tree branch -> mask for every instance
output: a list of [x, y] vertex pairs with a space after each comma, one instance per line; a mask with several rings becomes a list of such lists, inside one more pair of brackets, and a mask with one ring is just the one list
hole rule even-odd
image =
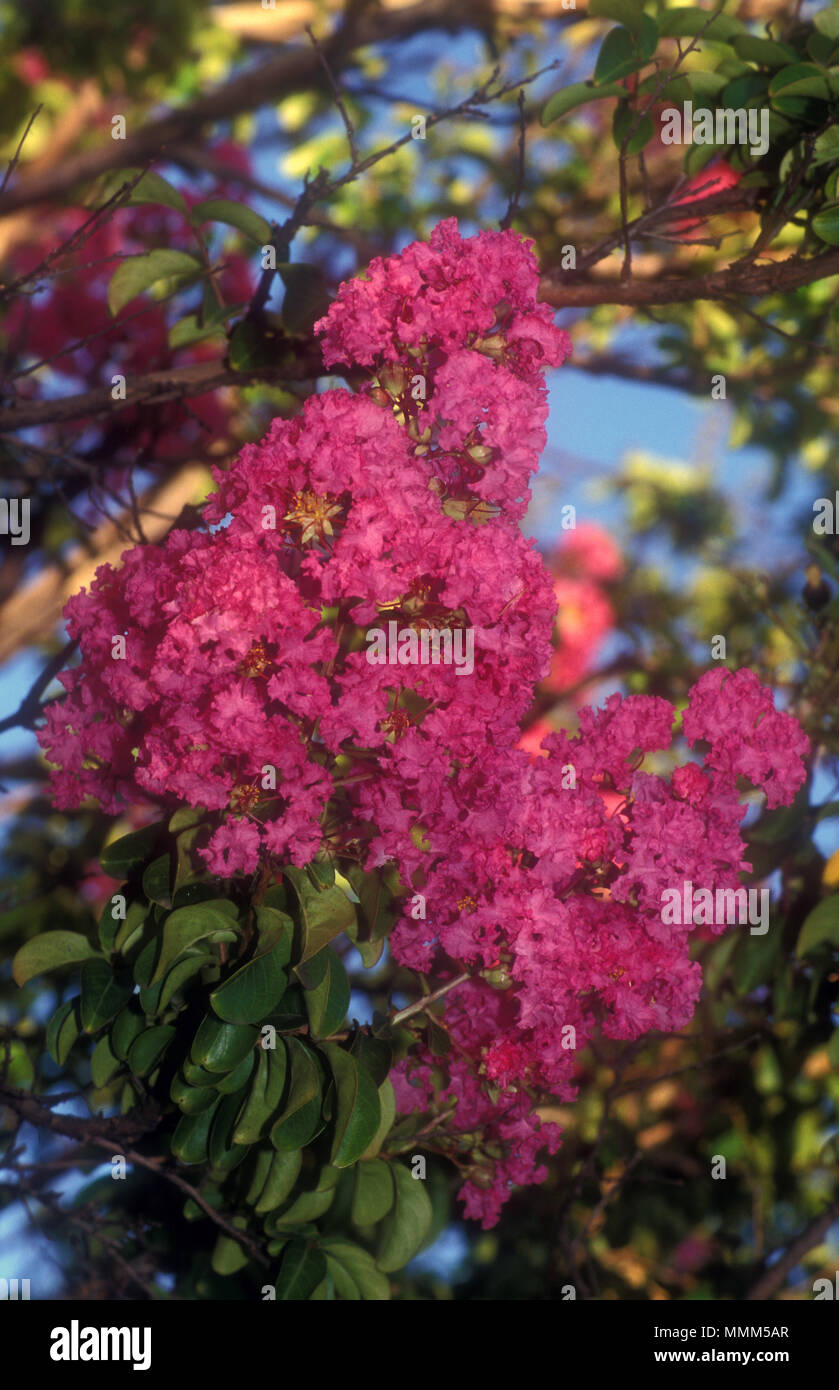
[[800, 1262], [804, 1255], [820, 1243], [829, 1229], [839, 1218], [839, 1202], [836, 1202], [810, 1224], [772, 1267], [764, 1271], [746, 1295], [746, 1301], [766, 1301], [772, 1298], [782, 1286], [789, 1272]]

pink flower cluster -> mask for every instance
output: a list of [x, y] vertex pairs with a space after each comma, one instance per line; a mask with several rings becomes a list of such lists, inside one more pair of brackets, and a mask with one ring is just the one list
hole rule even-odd
[[[320, 849], [376, 867], [395, 863], [406, 888], [404, 912], [391, 941], [396, 960], [443, 980], [468, 970], [472, 978], [449, 994], [441, 1021], [453, 1044], [444, 1060], [418, 1048], [396, 1076], [403, 1110], [457, 1103], [449, 1128], [473, 1139], [462, 1195], [469, 1213], [492, 1225], [513, 1184], [541, 1180], [538, 1151], [557, 1147], [558, 1131], [533, 1113], [531, 1093], [573, 1098], [574, 1056], [598, 1025], [615, 1038], [680, 1027], [691, 1017], [701, 978], [686, 949], [690, 929], [661, 923], [660, 892], [686, 879], [716, 887], [735, 886], [743, 868], [738, 777], [766, 786], [772, 802], [790, 798], [802, 781], [806, 739], [750, 673], [710, 672], [696, 685], [683, 721], [686, 738], [710, 744], [703, 766], [689, 762], [670, 779], [639, 770], [644, 755], [671, 749], [675, 710], [662, 698], [611, 696], [603, 711], [582, 710], [578, 735], [551, 734], [538, 760], [516, 747], [535, 683], [550, 669], [556, 602], [550, 573], [517, 526], [544, 441], [546, 398], [541, 369], [561, 362], [571, 346], [537, 300], [538, 270], [529, 245], [509, 230], [464, 238], [446, 221], [423, 243], [370, 267], [369, 278], [345, 284], [322, 323], [326, 363], [361, 363], [371, 376], [357, 395], [339, 389], [310, 397], [295, 420], [275, 420], [263, 442], [244, 448], [205, 507], [206, 532], [173, 532], [163, 546], [134, 549], [68, 605], [70, 632], [81, 640], [82, 664], [63, 676], [68, 696], [49, 710], [41, 741], [52, 763], [57, 804], [69, 807], [94, 794], [112, 811], [140, 796], [204, 806], [218, 814], [206, 861], [219, 876], [252, 871], [264, 856], [301, 865]], [[469, 628], [474, 637], [474, 668], [468, 676], [453, 664], [373, 663], [366, 632], [392, 622], [419, 635]]]

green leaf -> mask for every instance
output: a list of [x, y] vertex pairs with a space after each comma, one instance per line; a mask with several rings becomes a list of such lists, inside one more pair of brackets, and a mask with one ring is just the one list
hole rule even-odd
[[295, 1185], [302, 1166], [302, 1154], [300, 1149], [273, 1153], [267, 1177], [260, 1191], [255, 1207], [256, 1215], [264, 1215], [277, 1209], [288, 1197]]
[[149, 901], [165, 907], [171, 907], [170, 880], [170, 854], [166, 852], [154, 860], [146, 868], [142, 877], [142, 889]]
[[378, 1092], [381, 1115], [381, 1119], [375, 1135], [368, 1146], [360, 1157], [364, 1160], [372, 1159], [378, 1154], [394, 1123], [396, 1112], [396, 1104], [394, 1088], [388, 1077], [380, 1086]]
[[298, 900], [301, 932], [298, 961], [304, 962], [323, 948], [336, 936], [345, 931], [355, 920], [355, 908], [339, 886], [317, 890], [302, 870], [289, 867], [283, 870], [284, 876], [292, 885]]
[[63, 1067], [71, 1049], [79, 1035], [81, 1028], [78, 996], [61, 1004], [52, 1015], [46, 1031], [46, 1047], [50, 1055], [58, 1065]]
[[126, 1060], [131, 1043], [144, 1030], [144, 1022], [142, 1017], [129, 1003], [115, 1017], [110, 1032], [111, 1046], [116, 1056], [122, 1060]]
[[743, 23], [729, 15], [717, 15], [709, 24], [709, 11], [698, 7], [685, 7], [666, 11], [659, 16], [659, 26], [662, 36], [673, 37], [695, 37], [700, 34], [709, 39], [725, 42], [737, 35], [748, 32]]
[[640, 34], [641, 25], [643, 17], [643, 7], [642, 0], [590, 0], [587, 9], [587, 14], [592, 17], [610, 19], [620, 24], [635, 34]]
[[91, 1058], [91, 1075], [94, 1086], [98, 1088], [104, 1086], [119, 1068], [121, 1064], [120, 1059], [113, 1053], [108, 1035], [106, 1034], [99, 1041], [93, 1051]]
[[193, 1164], [203, 1162], [207, 1159], [207, 1149], [210, 1131], [215, 1111], [222, 1100], [219, 1096], [214, 1105], [199, 1114], [182, 1115], [170, 1142], [171, 1154], [186, 1164]]
[[216, 938], [218, 933], [223, 934], [217, 939], [235, 939], [236, 911], [235, 905], [225, 899], [216, 899], [200, 904], [176, 909], [169, 914], [165, 923], [160, 957], [150, 983], [160, 981], [177, 959], [198, 942]]
[[82, 1027], [89, 1034], [97, 1032], [113, 1019], [130, 998], [133, 992], [133, 984], [130, 977], [118, 978], [107, 961], [97, 957], [88, 960], [82, 965], [80, 1003]]
[[335, 1193], [334, 1188], [326, 1189], [319, 1188], [313, 1191], [303, 1191], [288, 1207], [271, 1218], [270, 1227], [273, 1232], [282, 1232], [285, 1228], [315, 1222], [328, 1210], [334, 1201]]
[[158, 842], [163, 828], [161, 824], [157, 823], [122, 837], [110, 843], [103, 851], [100, 857], [100, 863], [103, 870], [108, 875], [118, 879], [128, 878], [135, 869], [149, 860]]
[[389, 1272], [403, 1268], [421, 1248], [431, 1228], [433, 1216], [432, 1206], [423, 1181], [412, 1177], [410, 1171], [400, 1164], [394, 1163], [390, 1167], [394, 1183], [395, 1205], [385, 1220], [376, 1261], [380, 1269]]
[[224, 321], [214, 321], [200, 320], [198, 314], [189, 314], [171, 326], [168, 335], [168, 346], [174, 350], [214, 337], [222, 339], [226, 337]]
[[352, 1221], [359, 1226], [373, 1225], [383, 1218], [390, 1210], [395, 1198], [394, 1182], [388, 1165], [382, 1158], [356, 1164], [354, 1189], [352, 1203]]
[[277, 269], [281, 276], [285, 289], [282, 307], [282, 322], [286, 332], [294, 336], [310, 336], [315, 322], [326, 314], [331, 303], [323, 272], [318, 265], [300, 263], [278, 263]]
[[542, 111], [540, 121], [544, 128], [570, 111], [586, 103], [610, 97], [626, 98], [626, 89], [617, 82], [604, 86], [597, 86], [589, 82], [577, 82], [561, 89], [549, 98]]
[[826, 74], [814, 64], [795, 63], [783, 68], [774, 75], [769, 86], [770, 96], [775, 97], [781, 94], [786, 97], [795, 95], [813, 97], [823, 100], [828, 100], [831, 94]]
[[[226, 1276], [236, 1273], [249, 1263], [251, 1257], [245, 1248], [233, 1238], [221, 1232], [216, 1241], [211, 1258], [211, 1266], [214, 1272], [222, 1276]], [[239, 1225], [240, 1219], [234, 1218], [234, 1224]]]
[[273, 1049], [257, 1048], [256, 1071], [248, 1097], [237, 1123], [233, 1137], [237, 1144], [249, 1144], [257, 1142], [264, 1134], [270, 1121], [278, 1112], [285, 1088], [287, 1072], [287, 1053], [283, 1045]]
[[308, 1299], [326, 1275], [326, 1258], [320, 1249], [303, 1239], [291, 1239], [286, 1246], [282, 1255], [279, 1273], [275, 1285], [277, 1300], [290, 1301], [303, 1301]]
[[839, 201], [835, 201], [825, 205], [813, 218], [812, 227], [821, 240], [831, 245], [839, 245]]
[[321, 1076], [313, 1056], [309, 1049], [296, 1037], [290, 1036], [282, 1040], [288, 1050], [289, 1082], [288, 1092], [283, 1113], [271, 1128], [271, 1141], [275, 1148], [282, 1150], [302, 1148], [312, 1138], [320, 1123], [322, 1102], [321, 1091]]
[[136, 1037], [129, 1047], [127, 1058], [129, 1067], [135, 1075], [144, 1076], [152, 1072], [159, 1063], [176, 1034], [176, 1029], [170, 1025], [157, 1025], [145, 1030]]
[[305, 998], [312, 1038], [327, 1037], [338, 1030], [344, 1021], [350, 1002], [350, 982], [342, 960], [335, 952], [327, 948], [325, 954], [327, 958], [325, 974], [321, 982], [313, 989], [306, 991]]
[[203, 273], [202, 265], [192, 256], [174, 249], [162, 248], [151, 252], [128, 257], [121, 262], [111, 279], [108, 289], [108, 303], [111, 314], [115, 316], [138, 295], [160, 281], [174, 277], [194, 279]]
[[[329, 1271], [332, 1275], [338, 1292], [343, 1298], [370, 1301], [390, 1301], [390, 1284], [386, 1276], [378, 1269], [370, 1253], [355, 1244], [339, 1239], [331, 1238], [321, 1242]], [[355, 1294], [348, 1292], [351, 1286]]]
[[644, 65], [644, 60], [628, 30], [620, 27], [612, 30], [606, 35], [598, 55], [594, 72], [595, 83], [600, 84], [614, 82], [631, 74]]
[[322, 1048], [331, 1068], [336, 1088], [336, 1107], [334, 1119], [334, 1135], [330, 1160], [336, 1168], [345, 1168], [356, 1162], [376, 1134], [381, 1118], [378, 1091], [375, 1083], [365, 1069], [360, 1067], [354, 1058], [335, 1043], [323, 1043]]
[[820, 902], [808, 915], [802, 925], [797, 944], [796, 953], [799, 957], [809, 954], [827, 943], [839, 949], [839, 894], [834, 894]]
[[[166, 975], [164, 980], [150, 990], [143, 992], [143, 999], [146, 1012], [152, 1015], [161, 1014], [166, 1010], [174, 996], [181, 991], [187, 981], [207, 966], [213, 963], [212, 957], [204, 954], [198, 954], [176, 962]], [[154, 1001], [146, 997], [155, 993], [159, 996]]]
[[[145, 170], [127, 197], [121, 200], [121, 206], [144, 205], [152, 204], [165, 206], [187, 216], [187, 205], [181, 193], [166, 180], [152, 170]], [[142, 172], [137, 168], [130, 168], [113, 172], [106, 177], [100, 196], [106, 201], [118, 193], [120, 187]]]
[[18, 1038], [13, 1038], [4, 1041], [2, 1046], [3, 1074], [4, 1081], [23, 1089], [30, 1089], [34, 1083], [35, 1073], [33, 1062], [28, 1050], [23, 1041]]
[[227, 199], [209, 199], [195, 205], [190, 212], [190, 219], [195, 226], [210, 220], [234, 227], [258, 245], [269, 245], [272, 240], [272, 228], [264, 218], [246, 206]]
[[786, 65], [795, 60], [797, 52], [790, 46], [748, 33], [734, 35], [731, 40], [731, 46], [740, 58], [768, 67], [774, 68]]
[[256, 1049], [252, 1049], [239, 1064], [230, 1071], [219, 1077], [216, 1073], [214, 1083], [219, 1093], [225, 1094], [240, 1090], [248, 1083], [256, 1065]]
[[210, 996], [210, 1002], [216, 1014], [230, 1023], [257, 1023], [264, 1019], [280, 1001], [287, 987], [287, 974], [285, 968], [290, 958], [292, 941], [292, 924], [289, 919], [288, 929], [270, 949], [256, 955], [221, 984]]
[[60, 930], [42, 933], [26, 942], [18, 951], [13, 959], [12, 972], [14, 980], [20, 987], [30, 980], [47, 971], [94, 958], [99, 958], [99, 954], [84, 935], [79, 933]]
[[813, 164], [839, 160], [839, 126], [835, 125], [830, 127], [816, 138], [813, 147]]
[[642, 115], [639, 120], [638, 115], [628, 102], [619, 102], [614, 111], [612, 129], [613, 141], [619, 151], [623, 149], [623, 142], [637, 121], [637, 125], [627, 143], [625, 153], [631, 157], [637, 154], [655, 137], [655, 129], [652, 119], [649, 115]]
[[817, 12], [813, 17], [813, 23], [818, 32], [834, 40], [839, 40], [839, 5], [834, 4]]
[[126, 943], [136, 930], [142, 926], [148, 914], [148, 904], [138, 900], [127, 903], [124, 918], [114, 915], [115, 905], [110, 897], [105, 903], [100, 915], [99, 930], [99, 941], [104, 951], [110, 953], [118, 949], [117, 943], [120, 938]]
[[355, 1035], [349, 1050], [358, 1063], [366, 1069], [378, 1087], [382, 1084], [389, 1074], [393, 1061], [392, 1050], [389, 1043], [381, 1038], [375, 1037], [363, 1030], [358, 1030]]
[[248, 1146], [236, 1145], [233, 1140], [234, 1128], [245, 1098], [245, 1090], [242, 1089], [232, 1094], [224, 1095], [215, 1114], [208, 1142], [208, 1157], [211, 1164], [228, 1172], [246, 1157]]
[[221, 1021], [212, 1014], [207, 1014], [198, 1029], [190, 1049], [190, 1061], [212, 1073], [227, 1072], [236, 1067], [255, 1046], [259, 1031], [253, 1026], [231, 1024]]
[[218, 1093], [213, 1086], [193, 1086], [186, 1082], [181, 1073], [177, 1073], [173, 1078], [170, 1088], [170, 1097], [184, 1114], [200, 1114], [214, 1104], [218, 1097]]

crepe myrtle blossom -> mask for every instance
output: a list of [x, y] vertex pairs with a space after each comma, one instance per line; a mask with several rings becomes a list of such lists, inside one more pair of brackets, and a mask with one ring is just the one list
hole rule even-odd
[[[80, 663], [61, 677], [67, 695], [49, 707], [40, 740], [51, 765], [55, 804], [72, 808], [92, 796], [114, 814], [143, 800], [204, 807], [216, 823], [202, 852], [212, 873], [223, 877], [349, 853], [370, 871], [395, 865], [406, 892], [391, 948], [398, 963], [444, 980], [469, 975], [447, 998], [441, 1022], [456, 1045], [442, 1062], [416, 1046], [395, 1077], [402, 1109], [452, 1109], [444, 1133], [470, 1140], [462, 1194], [467, 1213], [491, 1226], [514, 1185], [543, 1179], [539, 1152], [556, 1150], [558, 1130], [539, 1121], [533, 1097], [574, 1098], [575, 1054], [599, 1027], [616, 1039], [685, 1026], [702, 985], [700, 967], [688, 957], [692, 923], [662, 922], [661, 887], [684, 880], [734, 889], [744, 868], [739, 778], [765, 789], [771, 806], [791, 799], [803, 779], [806, 738], [750, 672], [709, 671], [694, 687], [682, 720], [685, 739], [698, 755], [667, 776], [642, 769], [644, 755], [672, 749], [676, 710], [661, 697], [611, 695], [602, 710], [581, 709], [577, 734], [550, 733], [535, 756], [517, 746], [535, 685], [551, 667], [556, 600], [553, 577], [517, 524], [544, 439], [544, 368], [560, 364], [570, 347], [536, 297], [539, 277], [530, 245], [510, 231], [463, 239], [452, 220], [400, 255], [372, 263], [367, 279], [347, 282], [321, 323], [326, 361], [365, 365], [371, 378], [359, 394], [337, 389], [310, 397], [294, 420], [275, 419], [263, 441], [243, 448], [203, 508], [208, 530], [173, 531], [161, 545], [132, 549], [66, 605], [69, 632], [80, 642]], [[473, 631], [475, 668], [466, 680], [452, 664], [370, 664], [365, 633], [392, 623], [415, 632]]]

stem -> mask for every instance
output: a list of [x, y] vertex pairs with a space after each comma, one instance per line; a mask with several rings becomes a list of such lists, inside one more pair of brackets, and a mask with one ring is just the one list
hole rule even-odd
[[412, 1004], [390, 1016], [389, 1023], [395, 1026], [417, 1013], [421, 1012], [455, 988], [471, 978], [470, 972], [465, 972], [447, 983], [437, 990], [416, 1001]]

